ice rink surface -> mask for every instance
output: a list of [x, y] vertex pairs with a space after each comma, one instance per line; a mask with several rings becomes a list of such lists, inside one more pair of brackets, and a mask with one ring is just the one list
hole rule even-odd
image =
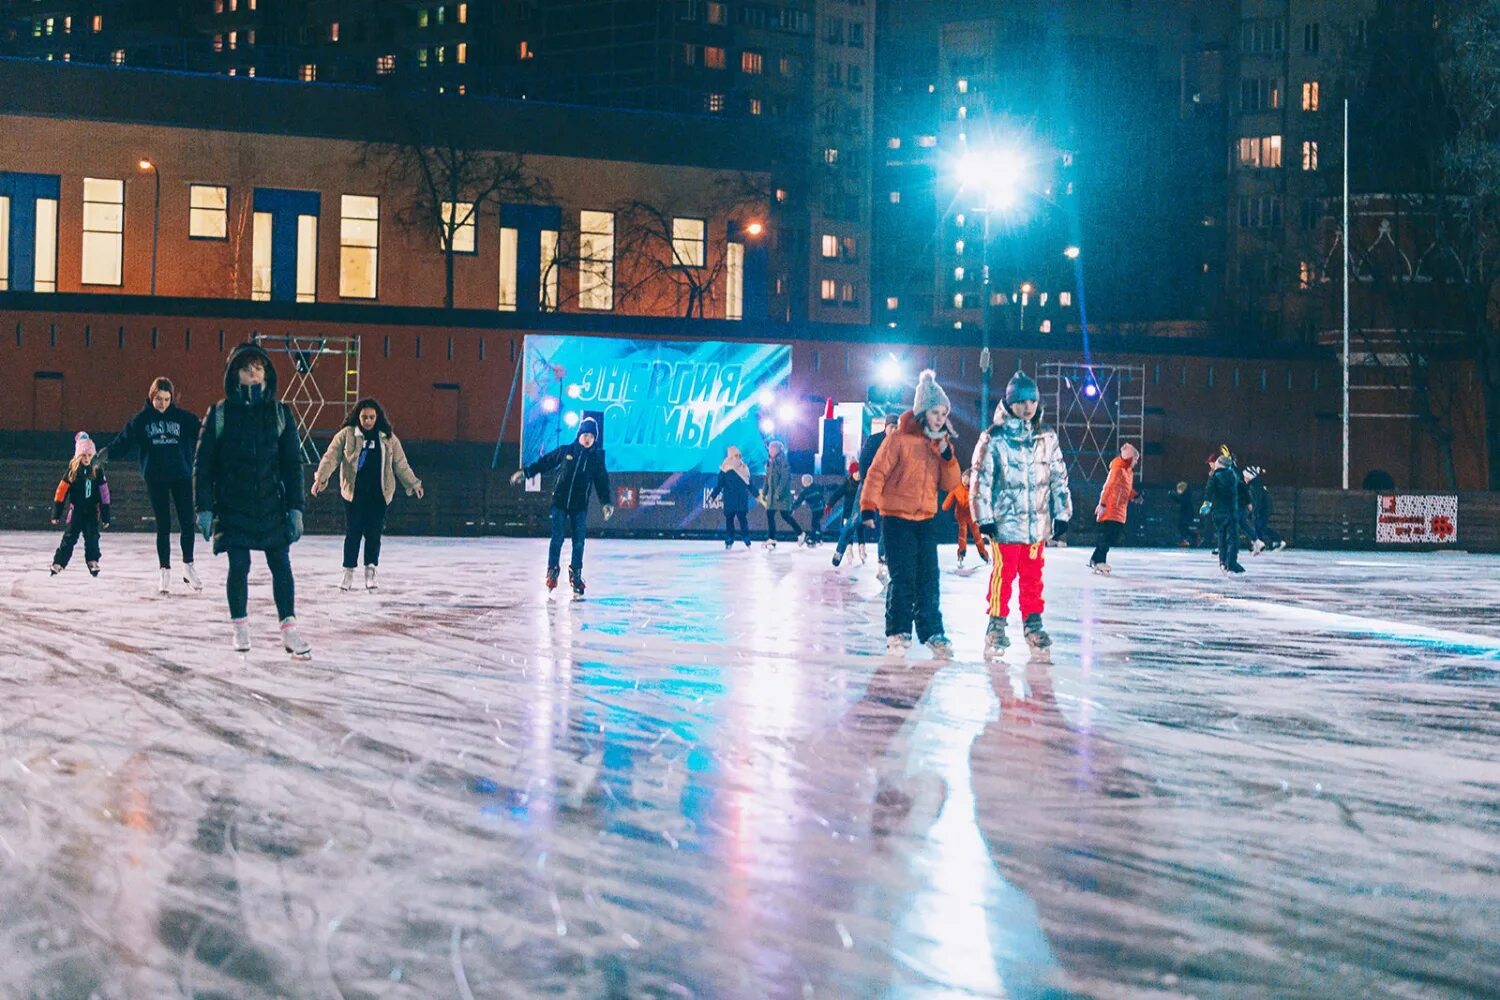
[[151, 537], [105, 534], [103, 576], [90, 580], [80, 559], [58, 579], [46, 575], [54, 535], [8, 533], [0, 547], [0, 998], [440, 998], [1495, 997], [1500, 965], [1500, 558], [1446, 554], [1285, 552], [1245, 558], [1247, 577], [1226, 581], [1206, 552], [1116, 550], [1110, 579], [1086, 573], [1087, 548], [1048, 551], [1046, 621], [1056, 642], [1049, 659], [1029, 658], [1013, 613], [1013, 647], [1002, 664], [981, 659], [986, 576], [955, 574], [953, 547], [944, 547], [943, 605], [957, 660], [886, 659], [876, 564], [832, 569], [829, 549], [723, 552], [719, 543], [589, 542], [588, 600], [545, 599], [541, 540], [387, 539], [379, 594], [338, 592], [339, 539], [312, 537], [293, 548], [301, 623], [316, 652], [310, 663], [280, 653], [266, 572], [257, 558], [250, 595], [256, 647], [246, 658], [228, 651], [223, 558], [199, 557], [207, 590], [157, 597]]

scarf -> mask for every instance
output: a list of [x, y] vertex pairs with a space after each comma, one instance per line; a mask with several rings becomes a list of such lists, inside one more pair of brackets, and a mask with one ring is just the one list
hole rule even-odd
[[726, 456], [720, 467], [720, 472], [732, 471], [741, 478], [744, 483], [748, 486], [750, 482], [750, 473], [747, 465], [741, 456], [737, 455], [733, 457]]

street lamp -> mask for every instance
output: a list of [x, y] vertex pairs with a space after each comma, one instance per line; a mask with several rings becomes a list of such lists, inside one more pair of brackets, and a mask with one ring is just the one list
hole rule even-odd
[[159, 226], [160, 198], [160, 172], [151, 160], [143, 158], [138, 162], [138, 170], [152, 174], [154, 179], [153, 236], [152, 243], [150, 295], [155, 296], [156, 290]]
[[1025, 324], [1025, 312], [1029, 297], [1034, 292], [1034, 287], [1031, 282], [1027, 281], [1021, 284], [1018, 291], [1018, 295], [1020, 308], [1019, 315], [1019, 332], [1024, 334]]

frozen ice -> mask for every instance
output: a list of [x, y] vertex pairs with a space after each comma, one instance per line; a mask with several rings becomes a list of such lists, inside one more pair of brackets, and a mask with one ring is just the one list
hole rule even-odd
[[232, 654], [223, 598], [224, 559], [199, 556], [206, 590], [157, 596], [151, 536], [106, 534], [100, 579], [75, 566], [50, 579], [51, 533], [4, 533], [0, 548], [0, 997], [590, 997], [1494, 997], [1500, 964], [1500, 558], [1455, 554], [1283, 552], [1248, 558], [1245, 578], [1226, 580], [1203, 551], [1116, 549], [1112, 578], [1088, 575], [1085, 548], [1048, 551], [1046, 623], [1056, 642], [1048, 658], [1028, 657], [1016, 616], [1005, 663], [983, 662], [985, 574], [960, 575], [944, 547], [944, 613], [958, 658], [935, 663], [924, 648], [887, 659], [875, 563], [830, 567], [831, 549], [724, 552], [718, 542], [589, 541], [586, 602], [545, 595], [542, 540], [388, 538], [378, 594], [339, 592], [339, 539], [310, 536], [294, 548], [300, 618], [315, 658], [299, 663], [281, 653], [263, 564], [251, 576], [252, 653]]

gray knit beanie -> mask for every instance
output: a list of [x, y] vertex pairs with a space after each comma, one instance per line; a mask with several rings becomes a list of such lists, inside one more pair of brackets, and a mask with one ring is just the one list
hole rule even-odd
[[920, 374], [916, 387], [912, 409], [914, 415], [920, 418], [930, 409], [941, 406], [951, 409], [949, 397], [937, 383], [935, 373], [932, 369], [925, 369]]

